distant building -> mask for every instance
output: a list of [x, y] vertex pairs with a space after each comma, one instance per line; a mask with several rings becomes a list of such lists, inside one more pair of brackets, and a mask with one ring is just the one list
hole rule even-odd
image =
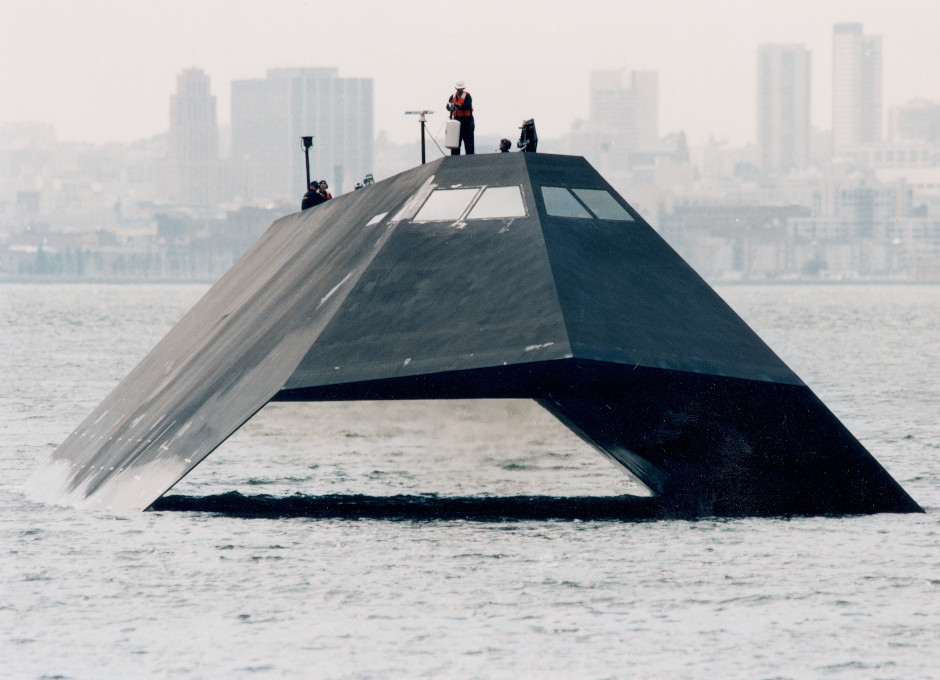
[[855, 167], [879, 170], [900, 170], [930, 168], [934, 168], [940, 165], [940, 151], [929, 142], [905, 141], [884, 142], [860, 147], [854, 151], [845, 153], [844, 157], [852, 160]]
[[787, 241], [787, 222], [791, 217], [809, 216], [810, 209], [800, 206], [779, 206], [733, 203], [705, 205], [692, 203], [675, 207], [672, 212], [660, 215], [660, 233], [697, 272], [708, 279], [737, 279], [777, 277], [785, 275], [791, 267]]
[[3, 123], [0, 127], [0, 233], [10, 229], [19, 230], [24, 225], [39, 218], [51, 204], [51, 185], [57, 173], [57, 141], [55, 129], [49, 124], [31, 121]]
[[785, 172], [795, 169], [804, 169], [808, 164], [811, 132], [810, 119], [810, 69], [811, 53], [802, 45], [781, 45], [765, 44], [758, 47], [757, 92], [757, 143], [761, 169], [765, 172]]
[[832, 132], [833, 136], [833, 152], [837, 154], [855, 146], [880, 142], [882, 134], [882, 37], [864, 35], [862, 23], [841, 23], [833, 26]]
[[591, 71], [590, 76], [590, 125], [596, 132], [609, 135], [612, 142], [617, 143], [625, 153], [649, 153], [657, 150], [659, 141], [658, 126], [658, 73], [654, 71], [633, 71], [628, 74], [625, 70], [617, 71]]
[[185, 205], [206, 206], [217, 200], [221, 182], [221, 166], [218, 159], [218, 127], [215, 95], [211, 95], [209, 78], [202, 69], [190, 68], [177, 75], [177, 93], [170, 98], [170, 124], [167, 142], [167, 161], [163, 187], [167, 198], [174, 203]]
[[889, 111], [888, 122], [889, 140], [893, 142], [926, 142], [934, 144], [940, 144], [940, 104], [923, 99], [915, 99], [900, 106], [892, 107]]
[[268, 70], [265, 78], [233, 81], [231, 102], [232, 156], [234, 162], [245, 164], [249, 192], [252, 197], [265, 199], [301, 197], [305, 190], [305, 164], [300, 137], [314, 136], [310, 159], [312, 179], [327, 179], [334, 195], [372, 171], [374, 126], [373, 80], [364, 78], [339, 78], [335, 68], [286, 68]]

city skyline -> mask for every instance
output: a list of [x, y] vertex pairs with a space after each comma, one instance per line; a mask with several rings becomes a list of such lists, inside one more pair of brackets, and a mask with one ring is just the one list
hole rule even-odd
[[[57, 120], [0, 125], [0, 271], [27, 275], [160, 276], [206, 276], [231, 262], [272, 217], [296, 210], [306, 185], [299, 136], [316, 136], [310, 174], [329, 182], [335, 196], [350, 190], [369, 173], [378, 181], [414, 166], [418, 159], [418, 122], [396, 106], [427, 85], [428, 73], [458, 72], [470, 82], [476, 107], [478, 150], [492, 153], [501, 137], [518, 137], [518, 106], [537, 121], [541, 152], [582, 155], [703, 275], [732, 279], [814, 277], [940, 280], [940, 108], [935, 83], [911, 78], [898, 90], [896, 43], [886, 25], [834, 1], [812, 19], [826, 37], [816, 43], [790, 21], [769, 30], [749, 30], [746, 20], [719, 27], [733, 0], [714, 13], [688, 11], [664, 28], [663, 44], [673, 46], [680, 32], [690, 42], [674, 52], [653, 49], [641, 60], [626, 57], [631, 41], [594, 51], [574, 39], [549, 41], [555, 22], [522, 34], [513, 44], [492, 44], [492, 31], [460, 51], [449, 49], [406, 71], [387, 68], [402, 56], [377, 37], [363, 53], [382, 56], [366, 65], [351, 63], [348, 50], [323, 51], [322, 46], [243, 78], [208, 58], [181, 65], [160, 101], [148, 136], [111, 144], [72, 140]], [[97, 117], [119, 129], [125, 102], [154, 94], [141, 63], [141, 75], [122, 97], [98, 99]], [[632, 29], [646, 48], [657, 44], [649, 14], [638, 13]], [[379, 9], [360, 21], [363, 41], [377, 20], [393, 31], [401, 27]], [[78, 101], [56, 91], [52, 82], [35, 90], [77, 105], [94, 97], [91, 85]], [[495, 112], [487, 103], [507, 81], [515, 85]], [[511, 51], [514, 60], [500, 65], [495, 76], [483, 67]], [[935, 62], [921, 58], [906, 74], [926, 74]], [[429, 120], [430, 135], [439, 139], [444, 110]], [[272, 56], [245, 43], [243, 52], [256, 62]], [[423, 55], [425, 49], [405, 32], [396, 37]], [[337, 35], [346, 30], [344, 9], [337, 12]], [[249, 9], [234, 3], [231, 14], [243, 19]], [[389, 121], [404, 125], [400, 137], [389, 131]], [[230, 27], [232, 15], [221, 14], [218, 28]], [[812, 14], [797, 0], [792, 15]], [[707, 80], [724, 67], [719, 87]], [[575, 29], [583, 18], [582, 7], [570, 20]], [[110, 85], [104, 67], [92, 75]], [[187, 31], [186, 16], [177, 16], [180, 33]], [[598, 36], [611, 35], [607, 24], [598, 24]], [[5, 97], [3, 112], [21, 100]], [[675, 0], [672, 7], [691, 8], [687, 0]], [[332, 31], [325, 31], [324, 44], [336, 42]], [[771, 16], [779, 18], [780, 5], [771, 5]]]
[[[468, 17], [451, 14], [425, 2], [388, 4], [364, 2], [320, 12], [298, 0], [284, 0], [264, 10], [236, 3], [198, 2], [192, 5], [170, 1], [157, 8], [100, 1], [87, 10], [65, 3], [6, 1], [1, 10], [0, 123], [35, 120], [53, 123], [61, 139], [97, 142], [142, 139], [167, 131], [166, 99], [178, 74], [187, 67], [201, 67], [212, 79], [221, 125], [229, 125], [231, 81], [262, 77], [268, 68], [306, 66], [338, 68], [345, 76], [375, 79], [376, 129], [398, 143], [417, 139], [414, 123], [403, 111], [426, 106], [440, 110], [429, 119], [432, 133], [444, 123], [443, 104], [455, 78], [465, 79], [477, 105], [478, 134], [512, 136], [522, 119], [534, 116], [544, 137], [567, 134], [574, 120], [588, 117], [588, 73], [595, 69], [659, 72], [661, 134], [685, 130], [691, 144], [704, 144], [711, 136], [737, 145], [755, 141], [755, 48], [762, 43], [803, 43], [812, 54], [812, 125], [827, 130], [831, 123], [832, 26], [837, 23], [862, 22], [866, 34], [884, 36], [884, 109], [918, 98], [938, 100], [934, 75], [937, 49], [928, 38], [940, 9], [923, 3], [831, 2], [747, 3], [737, 0], [716, 6], [677, 0], [650, 9], [633, 2], [612, 7], [602, 2], [585, 2], [576, 14], [564, 3], [481, 2]], [[50, 24], [44, 17], [51, 13], [60, 19]], [[328, 28], [314, 20], [328, 18]]]

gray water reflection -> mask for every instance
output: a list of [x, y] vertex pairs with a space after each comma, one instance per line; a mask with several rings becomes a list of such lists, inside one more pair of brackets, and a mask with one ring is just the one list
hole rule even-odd
[[[5, 286], [0, 286], [0, 443], [0, 676], [17, 678], [182, 677], [645, 677], [934, 678], [940, 607], [938, 544], [940, 404], [940, 288], [875, 286], [740, 286], [719, 290], [927, 510], [925, 515], [718, 521], [507, 521], [347, 519], [304, 516], [254, 519], [201, 512], [151, 512], [111, 517], [28, 503], [17, 486], [206, 289], [198, 286]], [[271, 404], [171, 492], [199, 499], [230, 492], [279, 499], [348, 495], [480, 499], [525, 496], [617, 498], [631, 482], [552, 421], [525, 402], [405, 404]]]

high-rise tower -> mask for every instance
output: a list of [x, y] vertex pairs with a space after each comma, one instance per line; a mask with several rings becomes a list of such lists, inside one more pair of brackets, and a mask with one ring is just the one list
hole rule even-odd
[[372, 155], [374, 116], [372, 79], [338, 78], [336, 68], [285, 68], [268, 70], [266, 78], [233, 81], [231, 102], [232, 158], [246, 165], [251, 194], [256, 198], [299, 197], [305, 192], [305, 163], [299, 137], [314, 136], [310, 157], [312, 179], [327, 179], [334, 194], [372, 170]]
[[882, 140], [882, 37], [864, 35], [862, 23], [841, 23], [833, 26], [833, 55], [832, 120], [833, 152], [837, 153], [857, 145], [874, 143]]
[[598, 133], [607, 133], [610, 138], [624, 145], [624, 151], [647, 153], [655, 150], [658, 143], [658, 73], [654, 71], [592, 71], [590, 75], [590, 122]]
[[758, 47], [757, 92], [757, 141], [761, 167], [766, 172], [782, 172], [806, 167], [809, 155], [810, 125], [810, 73], [811, 53], [802, 45], [783, 45], [765, 44]]
[[171, 200], [188, 205], [208, 205], [214, 200], [218, 185], [218, 127], [216, 111], [216, 98], [211, 94], [209, 77], [200, 69], [190, 67], [177, 76], [177, 93], [171, 96], [170, 107], [170, 123], [167, 152], [166, 193]]

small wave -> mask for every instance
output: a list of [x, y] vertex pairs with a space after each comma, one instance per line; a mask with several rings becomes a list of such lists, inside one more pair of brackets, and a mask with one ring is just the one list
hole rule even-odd
[[523, 471], [528, 470], [533, 470], [540, 469], [536, 466], [532, 465], [523, 463], [514, 462], [510, 462], [500, 466], [505, 470], [519, 470]]
[[423, 521], [462, 520], [482, 522], [496, 522], [525, 520], [636, 521], [654, 519], [660, 516], [658, 502], [652, 498], [629, 496], [597, 497], [514, 496], [510, 497], [442, 497], [435, 495], [406, 495], [384, 496], [351, 495], [293, 496], [247, 495], [235, 491], [217, 495], [203, 496], [168, 495], [159, 499], [148, 509], [161, 512], [201, 512], [245, 518], [278, 518], [305, 517], [327, 519], [374, 519], [396, 521]]

